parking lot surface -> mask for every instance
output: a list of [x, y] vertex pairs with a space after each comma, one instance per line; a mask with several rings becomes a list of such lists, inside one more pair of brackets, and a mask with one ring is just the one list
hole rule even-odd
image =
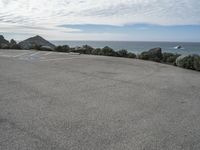
[[146, 61], [130, 59], [100, 56], [70, 54], [64, 53], [37, 51], [15, 50], [0, 50], [0, 149], [5, 150], [101, 150], [200, 150], [200, 73], [195, 71], [187, 70], [172, 66]]

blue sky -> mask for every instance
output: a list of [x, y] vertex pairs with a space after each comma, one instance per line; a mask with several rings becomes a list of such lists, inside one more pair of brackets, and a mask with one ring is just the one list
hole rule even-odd
[[[192, 25], [164, 26], [157, 25], [141, 24], [127, 25], [121, 26], [101, 25], [91, 25], [85, 24], [87, 25], [64, 25], [64, 27], [76, 28], [81, 30], [84, 33], [100, 33], [98, 34], [105, 33], [109, 33], [113, 34], [120, 35], [120, 34], [125, 36], [128, 38], [123, 39], [119, 37], [112, 37], [106, 40], [113, 40], [134, 41], [179, 41], [200, 42], [200, 25]], [[97, 40], [101, 40], [101, 37], [100, 39]]]
[[0, 0], [0, 34], [3, 34], [8, 39], [13, 38], [21, 40], [38, 34], [50, 40], [89, 40], [128, 41], [177, 41], [200, 42], [200, 1], [198, 0], [118, 0], [59, 0], [48, 0], [48, 4], [46, 0]]

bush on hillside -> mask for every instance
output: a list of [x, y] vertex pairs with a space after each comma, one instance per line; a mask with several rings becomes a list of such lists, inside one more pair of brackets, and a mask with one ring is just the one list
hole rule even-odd
[[70, 47], [68, 45], [65, 45], [61, 46], [57, 46], [55, 49], [55, 51], [60, 52], [70, 52]]
[[136, 58], [136, 54], [129, 52], [127, 55], [128, 58]]
[[157, 62], [161, 62], [163, 56], [162, 55], [162, 49], [160, 48], [152, 48], [154, 49], [150, 49], [150, 50], [146, 52], [142, 52], [139, 56], [139, 59], [148, 60], [154, 61]]
[[15, 49], [20, 50], [21, 49], [20, 45], [16, 44], [9, 47], [11, 49]]
[[0, 43], [0, 49], [9, 49], [9, 45], [7, 44], [2, 43], [1, 45]]
[[127, 57], [128, 55], [128, 51], [124, 49], [117, 51], [117, 55], [120, 57]]
[[84, 51], [84, 54], [91, 54], [94, 49], [94, 48], [88, 45], [83, 45], [82, 47]]
[[166, 53], [167, 52], [163, 53], [162, 63], [163, 62], [168, 64], [172, 64], [175, 65], [176, 64], [176, 60], [180, 55], [180, 54]]
[[142, 52], [139, 56], [138, 54], [138, 58], [144, 60], [149, 60], [150, 58], [149, 53], [147, 52]]
[[103, 49], [97, 48], [95, 49], [93, 49], [91, 53], [93, 55], [103, 55], [102, 50]]
[[81, 47], [70, 48], [72, 49], [69, 51], [78, 53], [83, 54], [92, 54], [92, 52], [94, 49], [94, 48], [88, 45], [84, 45]]
[[117, 52], [116, 52], [111, 48], [107, 46], [103, 48], [102, 51], [102, 55], [107, 56], [117, 56]]
[[185, 56], [182, 56], [178, 57], [176, 61], [176, 65], [183, 68], [195, 70], [200, 71], [200, 56], [198, 55], [189, 55]]

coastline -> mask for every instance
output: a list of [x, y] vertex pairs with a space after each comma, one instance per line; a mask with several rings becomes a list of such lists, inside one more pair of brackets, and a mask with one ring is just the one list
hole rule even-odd
[[[164, 53], [165, 52], [175, 53], [184, 54], [200, 54], [200, 42], [173, 42], [151, 41], [153, 42], [149, 41], [50, 41], [57, 46], [62, 45], [68, 45], [71, 47], [80, 47], [83, 45], [89, 45], [95, 48], [103, 48], [104, 46], [108, 46], [116, 50], [126, 49], [130, 52], [132, 52], [138, 54], [149, 49], [156, 47], [161, 47]], [[176, 45], [181, 45], [185, 48], [180, 50], [179, 49], [175, 49], [174, 47], [178, 46]]]
[[[200, 71], [200, 55], [196, 54], [184, 54], [180, 53], [165, 52], [165, 48], [163, 51], [162, 45], [157, 44], [159, 43], [153, 43], [156, 45], [151, 45], [151, 49], [150, 49], [146, 47], [144, 52], [143, 50], [139, 53], [135, 53], [127, 49], [121, 48], [123, 49], [117, 50], [112, 47], [107, 46], [99, 47], [94, 47], [90, 45], [85, 45], [72, 47], [68, 45], [63, 45], [64, 43], [63, 44], [55, 45], [38, 35], [29, 38], [25, 40], [18, 43], [14, 40], [12, 39], [9, 43], [1, 34], [0, 39], [0, 48], [5, 49], [33, 49], [45, 51], [52, 51], [68, 53], [72, 52], [73, 53], [85, 54], [94, 55], [101, 55], [106, 56], [121, 57], [146, 60], [173, 65], [184, 68], [189, 69]], [[185, 50], [186, 46], [187, 45], [179, 45], [172, 48], [175, 49], [179, 52]], [[146, 44], [144, 43], [140, 43], [139, 42], [140, 46], [144, 46]], [[121, 43], [117, 42], [115, 43], [119, 44]], [[120, 46], [124, 47], [123, 44]], [[181, 43], [177, 43], [175, 44], [179, 44]], [[174, 47], [174, 42], [173, 45]]]

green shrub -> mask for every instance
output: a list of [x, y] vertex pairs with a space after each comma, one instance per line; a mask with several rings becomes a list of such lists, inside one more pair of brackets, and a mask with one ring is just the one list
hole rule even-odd
[[128, 51], [124, 49], [122, 50], [117, 51], [117, 55], [120, 57], [127, 57], [128, 55]]
[[178, 57], [176, 61], [176, 65], [183, 68], [195, 70], [200, 71], [200, 56], [198, 55], [189, 55], [185, 56], [182, 56]]
[[72, 52], [76, 52], [82, 54], [92, 54], [92, 52], [94, 49], [94, 48], [88, 45], [84, 45], [81, 47], [77, 47], [73, 48], [72, 47], [70, 51]]
[[146, 52], [142, 52], [139, 56], [139, 59], [148, 60], [154, 61], [157, 62], [161, 62], [162, 58], [162, 49], [160, 48], [152, 48], [154, 49], [150, 49], [150, 50]]
[[137, 57], [140, 59], [145, 60], [149, 60], [150, 58], [150, 57], [148, 52], [143, 52]]
[[62, 46], [57, 46], [55, 49], [55, 51], [60, 52], [69, 52], [70, 51], [70, 47], [68, 45], [64, 45]]
[[94, 49], [94, 48], [88, 45], [83, 45], [82, 47], [84, 55], [85, 54], [91, 54]]
[[107, 56], [117, 56], [117, 52], [116, 52], [111, 48], [107, 46], [103, 48], [102, 51], [102, 55]]
[[176, 60], [180, 55], [180, 54], [166, 53], [167, 52], [163, 53], [163, 55], [162, 62], [175, 65], [176, 64]]
[[199, 55], [195, 55], [194, 58], [194, 68], [195, 70], [200, 71], [200, 56]]
[[129, 52], [127, 55], [128, 58], [136, 58], [136, 54]]
[[0, 49], [9, 49], [9, 45], [7, 44], [2, 43], [1, 45], [0, 43]]
[[11, 46], [10, 45], [10, 49], [16, 49], [20, 50], [20, 48], [21, 50], [20, 45], [16, 44]]
[[102, 54], [102, 49], [98, 48], [94, 49], [93, 49], [91, 53], [93, 55], [102, 55], [103, 53]]

